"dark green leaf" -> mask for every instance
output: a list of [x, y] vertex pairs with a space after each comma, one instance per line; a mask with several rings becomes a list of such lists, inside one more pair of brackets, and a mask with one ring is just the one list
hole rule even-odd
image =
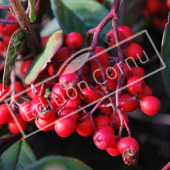
[[[51, 6], [54, 14], [57, 18], [61, 27], [64, 31], [67, 34], [73, 31], [76, 31], [81, 33], [84, 37], [85, 39], [86, 34], [89, 29], [94, 28], [100, 23], [109, 12], [109, 10], [101, 4], [93, 0], [51, 0]], [[107, 33], [111, 27], [108, 23], [103, 31], [102, 30], [101, 37], [104, 42]]]
[[62, 157], [59, 156], [55, 157], [56, 156], [52, 156], [50, 157], [49, 157], [42, 159], [34, 164], [34, 165], [26, 169], [27, 170], [43, 170], [52, 169], [61, 170], [59, 169], [64, 170], [92, 170], [92, 169], [80, 161], [76, 159], [72, 158]]
[[20, 140], [14, 144], [3, 153], [0, 158], [0, 170], [16, 170], [25, 169], [25, 167], [32, 163], [34, 163], [36, 160], [35, 156], [28, 144], [23, 140]]
[[166, 62], [166, 69], [163, 70], [162, 73], [163, 80], [165, 87], [166, 90], [169, 95], [170, 95], [170, 21], [169, 23], [170, 19], [170, 13], [169, 16], [169, 20], [167, 24], [165, 29], [163, 38], [162, 43], [162, 48], [161, 55], [164, 61], [165, 64]]
[[21, 29], [17, 29], [19, 30], [15, 31], [11, 38], [11, 40], [10, 40], [7, 52], [7, 56], [6, 57], [4, 70], [3, 79], [3, 90], [7, 84], [9, 80], [11, 71], [13, 67], [19, 51], [21, 45], [25, 36], [25, 32]]
[[25, 82], [26, 84], [30, 84], [34, 82], [38, 76], [41, 71], [46, 67], [47, 63], [51, 61], [51, 60], [59, 49], [60, 49], [63, 44], [64, 40], [64, 32], [61, 30], [60, 30], [56, 32], [50, 37], [45, 46], [44, 52], [40, 53], [33, 61], [29, 67], [25, 78]]
[[36, 18], [34, 7], [35, 0], [29, 0], [30, 6], [30, 20], [31, 22], [35, 22]]

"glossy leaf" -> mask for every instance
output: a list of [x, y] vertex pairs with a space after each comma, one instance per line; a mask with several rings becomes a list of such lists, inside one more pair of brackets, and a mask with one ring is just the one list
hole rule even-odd
[[168, 24], [167, 24], [165, 29], [163, 38], [162, 43], [162, 49], [161, 53], [162, 59], [163, 59], [165, 64], [166, 64], [166, 69], [163, 70], [162, 73], [163, 80], [165, 87], [166, 90], [169, 95], [170, 95], [170, 21], [169, 23], [170, 19], [170, 13], [169, 15], [169, 19]]
[[19, 140], [9, 148], [1, 155], [0, 160], [0, 170], [19, 170], [23, 169], [30, 164], [34, 163], [36, 160], [36, 158], [33, 152], [27, 143], [23, 140]]
[[34, 82], [38, 76], [41, 71], [46, 67], [47, 63], [51, 61], [51, 60], [59, 49], [62, 47], [64, 40], [64, 32], [62, 30], [58, 30], [60, 31], [55, 32], [48, 40], [45, 46], [44, 51], [37, 56], [30, 65], [25, 78], [25, 82], [26, 84], [30, 84]]
[[[85, 39], [87, 31], [92, 28], [95, 28], [109, 12], [109, 10], [101, 4], [93, 0], [51, 0], [51, 5], [53, 12], [55, 16], [58, 20], [61, 27], [64, 31], [67, 34], [74, 31], [80, 32], [83, 36]], [[102, 30], [101, 37], [104, 42], [105, 42], [107, 32], [111, 29], [111, 25], [107, 24], [103, 31]]]
[[7, 84], [9, 80], [11, 71], [12, 71], [16, 59], [21, 45], [25, 36], [25, 33], [21, 28], [16, 31], [15, 31], [10, 40], [7, 52], [7, 56], [6, 57], [4, 70], [3, 79], [3, 87], [4, 89]]
[[58, 156], [54, 157], [56, 156], [53, 156], [49, 157], [42, 159], [39, 161], [35, 163], [35, 164], [28, 168], [25, 169], [28, 170], [43, 170], [52, 169], [61, 170], [59, 169], [64, 170], [92, 170], [91, 168], [86, 165], [82, 162], [76, 159], [72, 158], [62, 157]]
[[35, 22], [36, 18], [34, 7], [35, 0], [29, 0], [30, 8], [30, 20], [31, 22]]

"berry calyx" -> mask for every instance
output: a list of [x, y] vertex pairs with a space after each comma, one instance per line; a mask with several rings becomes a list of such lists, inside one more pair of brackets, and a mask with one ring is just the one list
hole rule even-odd
[[143, 112], [148, 115], [152, 116], [156, 114], [160, 109], [161, 107], [161, 103], [159, 99], [155, 97], [151, 96], [147, 96], [141, 99], [143, 100], [140, 102], [140, 107]]
[[[20, 131], [25, 131], [27, 127], [27, 123], [22, 119], [20, 115], [16, 115], [15, 117], [17, 120], [17, 124], [13, 118], [8, 124], [8, 129], [14, 134], [19, 134], [22, 132]], [[18, 126], [19, 123], [20, 129]]]

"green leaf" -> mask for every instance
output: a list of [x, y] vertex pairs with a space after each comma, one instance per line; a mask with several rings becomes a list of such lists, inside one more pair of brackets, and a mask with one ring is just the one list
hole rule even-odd
[[27, 143], [23, 140], [19, 140], [9, 148], [1, 155], [0, 160], [0, 170], [18, 170], [23, 169], [30, 164], [34, 163], [36, 160], [36, 158], [33, 152]]
[[[89, 29], [94, 28], [100, 23], [109, 12], [109, 10], [101, 4], [93, 0], [51, 0], [51, 5], [53, 12], [55, 16], [58, 20], [61, 27], [64, 31], [67, 34], [74, 31], [80, 32], [83, 36], [85, 39], [86, 35], [86, 34]], [[112, 27], [108, 23], [102, 32], [101, 35], [102, 40], [105, 42], [105, 38], [107, 33], [110, 29]]]
[[28, 84], [30, 84], [34, 82], [38, 76], [41, 71], [46, 67], [47, 63], [51, 61], [51, 60], [59, 49], [62, 47], [64, 40], [64, 32], [62, 30], [58, 30], [60, 31], [55, 32], [48, 40], [45, 46], [44, 52], [40, 53], [33, 61], [30, 65], [27, 72], [25, 79], [25, 83]]
[[52, 157], [49, 157], [42, 159], [39, 161], [35, 163], [35, 164], [28, 168], [25, 169], [28, 170], [45, 170], [49, 169], [64, 170], [92, 170], [92, 169], [80, 161], [76, 159], [72, 158], [56, 156], [56, 157], [54, 156], [50, 156]]
[[162, 76], [165, 87], [166, 90], [169, 95], [170, 95], [170, 21], [169, 23], [170, 19], [170, 14], [169, 12], [168, 22], [165, 28], [165, 29], [162, 42], [162, 49], [161, 54], [162, 58], [164, 61], [165, 64], [166, 62], [166, 69], [163, 69], [162, 72]]
[[15, 31], [10, 40], [7, 52], [7, 56], [6, 57], [4, 70], [3, 79], [3, 89], [4, 89], [8, 82], [10, 77], [10, 74], [14, 65], [16, 59], [21, 45], [25, 36], [25, 33], [21, 28], [16, 31]]
[[47, 88], [44, 96], [46, 98], [48, 98], [49, 94], [53, 91], [49, 88]]
[[54, 18], [46, 24], [41, 30], [40, 35], [41, 33], [41, 37], [42, 37], [46, 36], [51, 35], [58, 30], [60, 30], [61, 29], [59, 24], [57, 20]]
[[34, 7], [35, 0], [29, 0], [30, 8], [30, 20], [31, 22], [35, 22], [36, 21], [36, 17]]

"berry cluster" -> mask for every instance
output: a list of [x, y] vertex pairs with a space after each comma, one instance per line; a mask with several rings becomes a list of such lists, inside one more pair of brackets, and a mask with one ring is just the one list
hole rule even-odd
[[[2, 56], [2, 54], [3, 50], [7, 49], [10, 39], [12, 35], [16, 30], [20, 28], [19, 24], [4, 24], [0, 23], [0, 56]], [[12, 21], [16, 21], [16, 19], [9, 11], [5, 19], [3, 20]]]
[[[152, 91], [142, 78], [145, 74], [143, 67], [134, 66], [130, 66], [126, 63], [122, 63], [123, 67], [122, 71], [118, 58], [111, 57], [106, 49], [101, 46], [97, 46], [94, 50], [94, 57], [87, 62], [79, 69], [75, 71], [69, 70], [71, 72], [69, 73], [62, 74], [69, 64], [65, 64], [64, 70], [60, 72], [59, 77], [54, 78], [50, 81], [38, 86], [30, 85], [27, 86], [27, 96], [32, 100], [21, 104], [17, 102], [18, 97], [15, 97], [14, 104], [12, 103], [10, 109], [6, 105], [1, 103], [0, 108], [0, 124], [7, 124], [10, 131], [15, 134], [20, 133], [20, 130], [10, 114], [11, 109], [15, 114], [21, 129], [26, 130], [28, 124], [33, 123], [42, 131], [56, 130], [55, 131], [59, 137], [67, 137], [73, 133], [76, 130], [79, 135], [86, 137], [93, 135], [93, 140], [97, 148], [107, 151], [110, 155], [115, 156], [122, 154], [122, 158], [125, 164], [132, 165], [137, 163], [139, 152], [139, 145], [137, 141], [131, 137], [130, 130], [128, 126], [129, 121], [126, 112], [131, 112], [137, 109], [139, 104], [142, 111], [148, 115], [153, 116], [160, 110], [161, 104], [158, 98], [152, 96]], [[81, 34], [77, 32], [72, 32], [65, 37], [65, 43], [61, 49], [56, 53], [52, 60], [42, 72], [34, 84], [37, 84], [42, 79], [48, 78], [56, 73], [70, 56], [76, 51], [82, 48], [83, 44], [83, 38]], [[143, 56], [143, 52], [142, 47], [138, 44], [133, 42], [133, 31], [128, 26], [120, 26], [118, 29], [119, 36], [121, 41], [129, 38], [127, 43], [123, 43], [122, 46], [125, 50], [125, 55], [128, 60], [140, 60]], [[104, 97], [117, 89], [119, 77], [121, 76], [121, 71], [123, 74], [123, 85], [128, 87], [118, 93], [119, 98], [118, 109], [116, 106], [116, 97], [114, 93], [108, 97]], [[110, 46], [116, 45], [113, 31], [109, 31], [106, 37], [107, 44]], [[25, 76], [29, 66], [33, 60], [28, 60], [23, 63], [21, 69], [23, 76]], [[15, 92], [18, 93], [24, 89], [21, 83], [16, 81], [15, 84]], [[126, 128], [129, 134], [129, 137], [121, 137], [122, 129]], [[46, 99], [44, 96], [47, 88], [51, 88], [51, 93]], [[41, 44], [44, 45], [50, 36], [42, 38]], [[2, 93], [0, 97], [4, 96], [11, 89], [6, 86], [6, 91]], [[85, 105], [91, 105], [87, 109]], [[76, 67], [73, 65], [70, 69]], [[104, 78], [106, 82], [102, 82]], [[119, 129], [118, 136], [116, 134]]]
[[149, 19], [151, 19], [154, 25], [158, 28], [163, 29], [165, 28], [165, 24], [168, 22], [168, 18], [167, 18], [170, 7], [170, 1], [168, 0], [164, 1], [158, 0], [147, 0], [145, 6], [145, 7], [143, 11], [144, 16]]

